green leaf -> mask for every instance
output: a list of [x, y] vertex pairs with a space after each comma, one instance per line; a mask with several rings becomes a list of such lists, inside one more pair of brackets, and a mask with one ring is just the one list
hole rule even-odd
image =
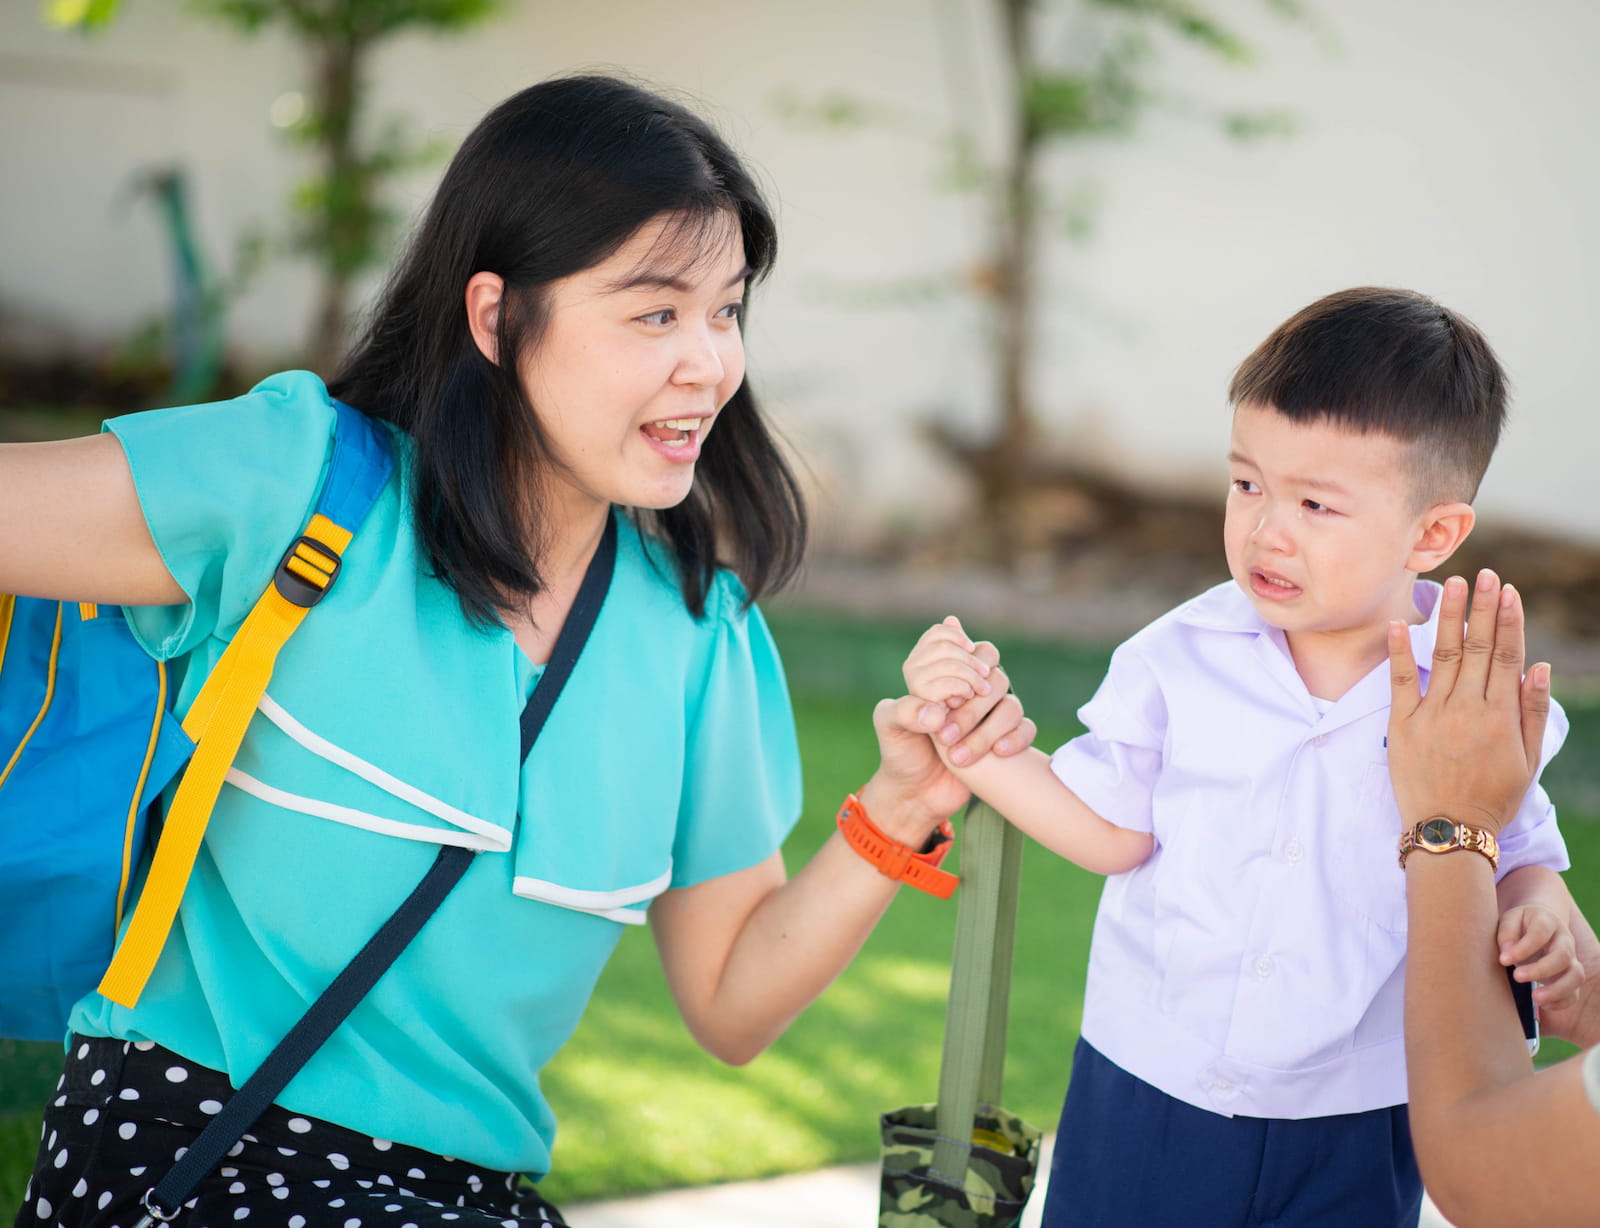
[[106, 27], [114, 20], [120, 7], [120, 0], [44, 0], [41, 9], [41, 18], [46, 24], [59, 28], [92, 31]]
[[[1092, 0], [1096, 6], [1104, 9], [1119, 10], [1136, 18], [1148, 18], [1166, 26], [1179, 36], [1230, 62], [1243, 63], [1252, 60], [1252, 51], [1246, 43], [1204, 9], [1185, 0]], [[1294, 0], [1282, 0], [1293, 5]]]
[[248, 34], [253, 34], [276, 16], [281, 15], [284, 6], [267, 0], [194, 0], [195, 6], [233, 24]]
[[1031, 132], [1044, 140], [1127, 133], [1151, 98], [1139, 78], [1139, 69], [1152, 53], [1148, 41], [1136, 32], [1126, 32], [1110, 44], [1088, 72], [1036, 71], [1029, 76], [1023, 87], [1023, 117]]
[[198, 7], [252, 34], [272, 21], [283, 20], [312, 40], [329, 40], [367, 42], [407, 28], [421, 26], [445, 31], [465, 29], [499, 12], [504, 0], [340, 0], [330, 5], [317, 5], [305, 0], [191, 0]]
[[858, 96], [839, 92], [831, 92], [815, 97], [807, 97], [786, 89], [774, 98], [774, 105], [780, 117], [794, 128], [852, 131], [886, 123], [892, 118], [888, 108]]
[[1270, 110], [1227, 112], [1220, 117], [1224, 132], [1232, 139], [1246, 141], [1290, 136], [1296, 133], [1299, 127], [1297, 117], [1290, 111]]

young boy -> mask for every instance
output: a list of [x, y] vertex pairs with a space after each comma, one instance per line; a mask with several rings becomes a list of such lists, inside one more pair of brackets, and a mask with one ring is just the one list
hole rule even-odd
[[[1282, 324], [1239, 368], [1229, 392], [1234, 409], [1224, 541], [1231, 578], [1165, 615], [1116, 649], [1104, 682], [1079, 715], [1089, 731], [1056, 751], [954, 766], [967, 785], [1038, 842], [1107, 877], [1094, 930], [1083, 1017], [1044, 1210], [1045, 1226], [1316, 1225], [1361, 1228], [1416, 1224], [1422, 1194], [1407, 1127], [1402, 1007], [1406, 912], [1384, 738], [1389, 708], [1386, 638], [1391, 620], [1408, 623], [1417, 661], [1432, 660], [1440, 586], [1416, 577], [1445, 563], [1474, 526], [1473, 499], [1504, 422], [1505, 380], [1493, 352], [1470, 323], [1417, 293], [1364, 287], [1324, 297]], [[1549, 800], [1536, 784], [1498, 844], [1501, 957], [1550, 1004], [1575, 993], [1579, 977], [1557, 871], [1569, 865]], [[904, 667], [909, 693], [925, 700], [924, 729], [979, 688], [988, 670], [954, 618], [920, 639]], [[1567, 721], [1553, 710], [1544, 760], [1561, 745]]]

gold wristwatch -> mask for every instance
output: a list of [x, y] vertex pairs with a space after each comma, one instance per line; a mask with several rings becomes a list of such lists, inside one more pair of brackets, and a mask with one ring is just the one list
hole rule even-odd
[[1413, 828], [1402, 833], [1399, 844], [1399, 865], [1403, 870], [1408, 853], [1417, 850], [1443, 854], [1460, 848], [1480, 853], [1487, 858], [1493, 868], [1498, 868], [1499, 850], [1495, 836], [1487, 830], [1458, 823], [1446, 816], [1438, 815], [1416, 824]]

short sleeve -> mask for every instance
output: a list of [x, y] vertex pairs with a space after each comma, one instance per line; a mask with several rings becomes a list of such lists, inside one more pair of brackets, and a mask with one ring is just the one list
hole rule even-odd
[[747, 605], [736, 581], [724, 572], [709, 594], [706, 618], [712, 627], [701, 691], [691, 699], [680, 813], [673, 853], [673, 887], [685, 886], [753, 866], [776, 852], [800, 814], [801, 772], [793, 714], [780, 657], [764, 619], [756, 607]]
[[183, 655], [213, 633], [228, 639], [252, 608], [288, 544], [303, 527], [328, 457], [335, 411], [322, 383], [308, 372], [293, 372], [272, 377], [234, 400], [132, 414], [108, 421], [103, 428], [117, 437], [127, 457], [144, 517], [165, 565], [189, 598], [187, 605], [127, 608], [128, 623], [148, 652], [163, 660]]
[[[1571, 865], [1563, 837], [1559, 830], [1553, 805], [1543, 787], [1536, 782], [1530, 789], [1517, 814], [1499, 836], [1500, 856], [1498, 878], [1521, 866], [1538, 865], [1557, 871], [1565, 871]], [[1560, 705], [1552, 700], [1541, 753], [1541, 773], [1562, 746], [1569, 729], [1569, 721]]]
[[1099, 816], [1120, 827], [1141, 832], [1153, 832], [1152, 797], [1162, 765], [1167, 713], [1160, 687], [1147, 662], [1127, 643], [1114, 652], [1105, 678], [1090, 701], [1077, 712], [1087, 731], [1058, 749], [1050, 759], [1053, 773]]

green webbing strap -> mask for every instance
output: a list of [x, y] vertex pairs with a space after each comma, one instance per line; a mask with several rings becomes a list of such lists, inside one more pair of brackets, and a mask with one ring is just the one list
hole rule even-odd
[[1001, 1097], [1022, 843], [1021, 834], [990, 807], [973, 798], [962, 826], [961, 884], [936, 1118], [936, 1140], [931, 1168], [958, 1183], [967, 1168], [978, 1106], [999, 1104]]

